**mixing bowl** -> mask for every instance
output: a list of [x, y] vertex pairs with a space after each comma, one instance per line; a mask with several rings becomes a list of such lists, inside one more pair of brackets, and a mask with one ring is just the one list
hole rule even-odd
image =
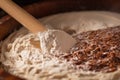
[[[75, 11], [92, 11], [92, 10], [96, 11], [94, 10], [105, 11], [118, 12], [119, 14], [120, 10], [120, 0], [35, 0], [38, 2], [31, 3], [28, 5], [24, 5], [23, 8], [31, 14], [37, 18], [40, 18], [46, 16], [55, 14], [59, 13]], [[6, 14], [4, 14], [0, 19], [0, 40], [4, 40], [8, 35], [16, 29], [19, 29], [21, 25], [15, 20], [13, 18]], [[6, 72], [1, 68], [0, 69], [0, 80], [23, 80], [10, 74]], [[24, 2], [23, 0], [22, 5]]]

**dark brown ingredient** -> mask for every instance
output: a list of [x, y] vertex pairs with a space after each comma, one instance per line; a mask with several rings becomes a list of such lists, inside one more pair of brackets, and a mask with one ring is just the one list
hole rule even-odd
[[12, 75], [6, 72], [1, 68], [0, 69], [0, 80], [24, 80], [26, 79], [22, 79]]
[[73, 65], [77, 68], [75, 69], [81, 69], [85, 71], [89, 71], [104, 72], [112, 72], [117, 70], [120, 65], [120, 27], [118, 26], [116, 27], [108, 28], [106, 29], [102, 29], [94, 31], [90, 31], [81, 33], [78, 35], [74, 37], [78, 40], [76, 41], [78, 41], [74, 47], [73, 45], [73, 49], [72, 47], [69, 53], [69, 55], [64, 56], [68, 61], [72, 61]]

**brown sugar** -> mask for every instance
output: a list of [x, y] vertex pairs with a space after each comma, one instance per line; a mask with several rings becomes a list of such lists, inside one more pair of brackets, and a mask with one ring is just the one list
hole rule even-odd
[[104, 72], [112, 72], [117, 70], [120, 65], [120, 26], [116, 26], [118, 27], [113, 27], [105, 29], [100, 29], [100, 30], [84, 32], [77, 35], [74, 37], [76, 38], [78, 42], [73, 46], [69, 52], [69, 55], [66, 55], [63, 57], [69, 61], [73, 61], [72, 62], [76, 69], [81, 69], [85, 71], [89, 71]]

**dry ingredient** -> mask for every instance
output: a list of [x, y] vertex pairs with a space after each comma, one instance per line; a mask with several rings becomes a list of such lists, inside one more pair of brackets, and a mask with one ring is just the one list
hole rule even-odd
[[105, 29], [102, 29], [94, 31], [90, 31], [81, 33], [74, 37], [78, 40], [76, 41], [78, 41], [76, 45], [72, 47], [69, 53], [71, 54], [64, 56], [68, 61], [72, 61], [72, 62], [76, 69], [81, 69], [85, 71], [89, 71], [102, 72], [111, 72], [116, 71], [119, 66], [120, 68], [120, 26], [116, 26], [118, 27], [113, 27]]
[[[21, 77], [26, 78], [26, 80], [119, 80], [120, 78], [120, 68], [113, 72], [109, 73], [97, 72], [93, 72], [93, 70], [86, 71], [80, 70], [83, 68], [79, 68], [79, 66], [71, 63], [73, 63], [71, 59], [71, 61], [67, 61], [68, 59], [63, 58], [63, 55], [66, 55], [66, 53], [60, 53], [50, 54], [51, 52], [44, 54], [42, 53], [41, 46], [38, 44], [41, 44], [39, 37], [35, 36], [35, 35], [30, 33], [24, 28], [21, 29], [11, 34], [6, 40], [2, 42], [2, 49], [0, 55], [0, 61], [2, 62], [4, 69], [14, 75]], [[88, 31], [101, 29], [103, 28], [112, 27], [120, 25], [120, 14], [113, 13], [109, 12], [95, 11], [86, 11], [84, 12], [78, 12], [64, 13], [51, 16], [41, 19], [40, 20], [45, 26], [51, 29], [56, 29], [65, 31], [73, 36], [78, 34], [84, 31], [84, 32]], [[78, 68], [79, 69], [74, 69], [77, 68], [76, 66], [78, 66]], [[78, 39], [77, 39], [78, 41], [80, 40]], [[67, 44], [66, 44], [67, 46], [69, 45]]]

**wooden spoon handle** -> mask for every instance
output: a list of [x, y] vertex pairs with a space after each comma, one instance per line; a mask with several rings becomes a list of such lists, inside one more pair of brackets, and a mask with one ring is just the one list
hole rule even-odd
[[24, 10], [16, 4], [11, 0], [0, 0], [0, 7], [4, 10], [10, 15], [23, 25], [29, 30], [34, 33], [40, 32], [41, 30], [41, 32], [47, 30], [38, 20], [31, 15], [29, 14]]

